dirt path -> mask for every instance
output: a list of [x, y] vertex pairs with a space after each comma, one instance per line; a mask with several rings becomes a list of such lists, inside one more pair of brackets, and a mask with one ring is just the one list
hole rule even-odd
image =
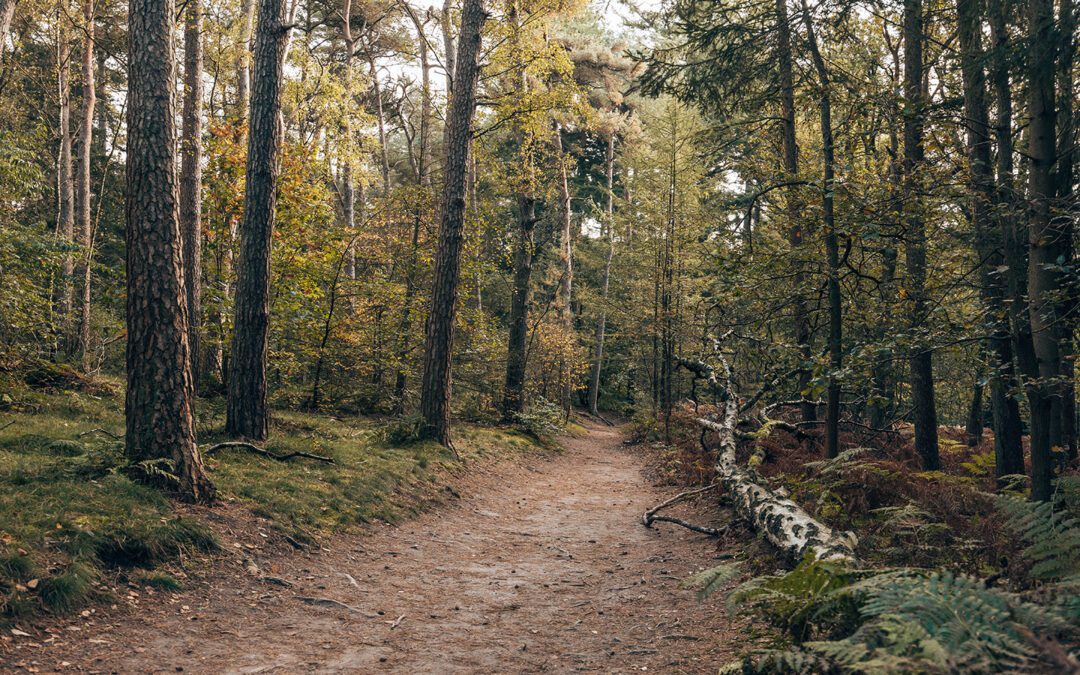
[[54, 669], [100, 672], [290, 673], [305, 672], [499, 673], [514, 672], [713, 672], [747, 642], [746, 634], [725, 617], [722, 599], [698, 604], [691, 592], [677, 588], [678, 580], [716, 561], [716, 544], [708, 538], [663, 524], [650, 531], [639, 524], [640, 513], [671, 493], [652, 486], [643, 474], [640, 452], [622, 447], [619, 431], [594, 425], [586, 438], [564, 440], [566, 452], [547, 458], [531, 458], [514, 467], [506, 463], [465, 481], [461, 500], [398, 527], [380, 526], [361, 536], [336, 538], [318, 553], [281, 553], [269, 544], [271, 537], [225, 515], [219, 525], [231, 554], [215, 562], [195, 586], [181, 594], [143, 593], [54, 630], [51, 640], [11, 655], [21, 664], [47, 672]]

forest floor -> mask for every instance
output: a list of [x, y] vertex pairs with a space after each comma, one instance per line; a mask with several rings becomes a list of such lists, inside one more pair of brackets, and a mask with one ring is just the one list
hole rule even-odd
[[[204, 512], [225, 550], [202, 563], [179, 593], [134, 588], [110, 606], [100, 606], [41, 629], [38, 635], [19, 638], [7, 657], [10, 665], [33, 672], [168, 672], [223, 673], [368, 672], [709, 672], [769, 639], [726, 615], [722, 600], [699, 602], [678, 581], [741, 552], [742, 542], [716, 540], [661, 523], [649, 530], [640, 524], [641, 512], [672, 495], [673, 489], [656, 485], [641, 449], [624, 446], [622, 430], [586, 422], [586, 433], [560, 439], [565, 450], [472, 467], [455, 482], [460, 497], [397, 526], [373, 523], [354, 534], [334, 535], [317, 547], [293, 548], [266, 532], [265, 523], [235, 503]], [[713, 501], [679, 507], [684, 517], [715, 525], [726, 518]]]

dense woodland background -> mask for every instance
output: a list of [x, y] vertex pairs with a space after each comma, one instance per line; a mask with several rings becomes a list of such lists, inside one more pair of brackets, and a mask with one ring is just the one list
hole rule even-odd
[[[1056, 521], [1035, 539], [1058, 542], [1057, 561], [1080, 553], [1075, 521], [1077, 440], [1075, 355], [1080, 283], [1075, 251], [1077, 213], [1077, 20], [1072, 0], [799, 0], [682, 0], [620, 10], [632, 19], [612, 24], [612, 8], [567, 0], [467, 0], [428, 7], [401, 0], [81, 0], [0, 0], [0, 357], [1, 407], [25, 413], [24, 388], [124, 390], [128, 472], [194, 501], [212, 501], [215, 488], [196, 434], [260, 443], [275, 435], [275, 419], [298, 413], [389, 416], [398, 441], [429, 438], [454, 448], [453, 423], [512, 424], [543, 435], [562, 427], [575, 410], [633, 420], [640, 436], [678, 453], [683, 480], [708, 484], [714, 460], [693, 419], [713, 416], [736, 391], [739, 452], [836, 527], [861, 532], [874, 509], [910, 507], [956, 530], [932, 553], [876, 561], [1009, 577], [1000, 563], [1010, 545], [991, 494], [1025, 494], [1046, 506], [1008, 504]], [[1044, 582], [1011, 552], [1016, 593]], [[1075, 667], [1075, 656], [1046, 648], [1035, 661]], [[838, 467], [819, 458], [857, 464], [849, 483], [828, 483]], [[204, 409], [224, 413], [197, 429]], [[1046, 619], [1060, 637], [1074, 630]]]

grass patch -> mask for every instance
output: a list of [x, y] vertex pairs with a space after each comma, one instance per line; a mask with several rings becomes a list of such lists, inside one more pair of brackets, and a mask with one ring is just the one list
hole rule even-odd
[[[101, 593], [98, 579], [119, 569], [139, 583], [164, 590], [179, 590], [177, 579], [155, 568], [180, 559], [180, 554], [213, 552], [218, 546], [210, 529], [198, 519], [178, 517], [173, 505], [161, 492], [128, 479], [120, 470], [124, 465], [123, 443], [93, 429], [121, 435], [123, 398], [80, 391], [61, 394], [21, 389], [9, 393], [16, 403], [0, 414], [0, 425], [15, 422], [0, 432], [0, 625], [44, 611], [64, 612], [79, 607]], [[299, 450], [335, 458], [333, 466], [299, 458], [282, 463], [238, 450], [225, 450], [206, 460], [222, 499], [236, 499], [292, 537], [307, 543], [372, 520], [397, 522], [457, 494], [448, 481], [461, 467], [447, 450], [433, 443], [406, 442], [387, 429], [390, 423], [277, 411], [268, 450], [279, 454]], [[466, 462], [533, 451], [541, 444], [524, 432], [464, 426], [455, 432], [456, 447]], [[224, 425], [221, 401], [199, 401], [200, 442], [206, 444], [225, 439], [212, 432]]]

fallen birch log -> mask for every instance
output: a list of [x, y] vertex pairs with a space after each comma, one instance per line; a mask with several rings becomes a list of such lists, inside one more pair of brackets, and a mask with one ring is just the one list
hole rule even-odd
[[715, 432], [719, 439], [719, 449], [716, 467], [717, 479], [721, 488], [734, 505], [736, 512], [762, 534], [785, 555], [794, 561], [799, 561], [811, 550], [815, 558], [825, 560], [854, 560], [854, 534], [836, 532], [807, 514], [798, 504], [755, 482], [750, 473], [740, 468], [736, 462], [735, 430], [739, 407], [729, 388], [721, 404], [720, 421], [697, 418], [697, 422], [705, 429]]

